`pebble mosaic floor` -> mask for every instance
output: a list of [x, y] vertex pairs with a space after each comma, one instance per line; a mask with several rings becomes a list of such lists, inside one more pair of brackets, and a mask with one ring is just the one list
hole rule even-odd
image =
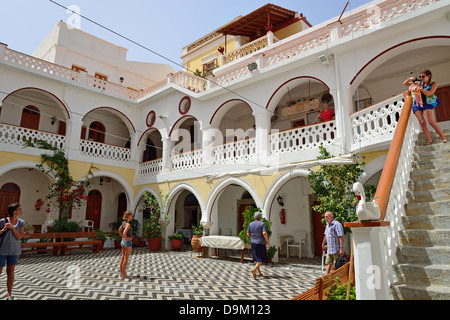
[[[55, 257], [50, 254], [26, 254], [22, 255], [16, 268], [13, 294], [14, 300], [247, 300], [289, 300], [314, 286], [315, 279], [323, 275], [320, 258], [307, 259], [285, 258], [276, 263], [265, 265], [261, 268], [263, 275], [255, 280], [250, 271], [253, 265], [247, 253], [243, 265], [236, 252], [236, 258], [231, 258], [232, 252], [219, 251], [220, 258], [201, 258], [191, 251], [165, 251], [151, 252], [146, 248], [134, 248], [131, 254], [127, 270], [131, 278], [120, 278], [118, 267], [120, 259], [120, 249], [105, 249], [98, 253], [93, 253], [89, 250], [73, 250], [66, 256]], [[6, 267], [0, 277], [0, 299], [6, 299]]]

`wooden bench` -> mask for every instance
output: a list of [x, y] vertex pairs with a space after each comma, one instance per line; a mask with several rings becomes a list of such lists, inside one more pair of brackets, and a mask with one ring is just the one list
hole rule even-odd
[[[325, 290], [336, 283], [335, 278], [337, 277], [341, 280], [341, 284], [346, 284], [348, 280], [350, 262], [349, 262], [333, 272], [329, 274], [316, 279], [316, 282], [314, 287], [306, 291], [291, 300], [325, 300], [327, 295], [323, 293]], [[350, 275], [352, 278], [351, 282], [354, 286], [354, 266], [352, 266], [352, 275]]]
[[21, 242], [22, 253], [37, 251], [39, 252], [43, 251], [44, 252], [53, 252], [53, 255], [59, 256], [59, 248], [61, 247], [61, 243], [56, 241], [57, 237], [57, 233], [25, 233], [22, 239], [30, 240], [31, 239], [43, 239], [47, 241], [41, 242]]
[[[97, 235], [97, 232], [66, 232], [57, 234], [57, 239], [60, 239], [62, 255], [66, 255], [68, 251], [72, 250], [81, 249], [91, 249], [96, 253], [100, 252], [101, 240], [95, 239]], [[83, 238], [91, 238], [93, 239], [87, 240]], [[75, 238], [74, 240], [70, 240], [71, 238]]]

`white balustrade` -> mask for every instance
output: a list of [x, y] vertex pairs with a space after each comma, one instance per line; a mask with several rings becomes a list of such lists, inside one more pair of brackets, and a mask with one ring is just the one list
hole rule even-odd
[[345, 36], [349, 35], [353, 32], [361, 31], [367, 29], [374, 29], [379, 27], [381, 23], [385, 22], [436, 2], [440, 0], [404, 0], [396, 1], [388, 0], [369, 7], [364, 11], [358, 13], [346, 18], [342, 19], [342, 35]]
[[87, 156], [112, 160], [129, 162], [131, 158], [131, 149], [129, 148], [121, 147], [107, 144], [88, 140], [80, 139], [80, 150], [81, 154]]
[[391, 140], [395, 131], [404, 102], [403, 95], [399, 95], [364, 109], [350, 116], [353, 134], [351, 150], [355, 150], [360, 147], [364, 147], [372, 144]]
[[8, 124], [0, 123], [0, 143], [19, 146], [23, 147], [24, 143], [23, 139], [33, 142], [40, 140], [46, 141], [48, 143], [52, 146], [60, 149], [64, 148], [66, 140], [65, 136], [49, 132], [42, 131], [30, 129], [13, 125]]
[[138, 171], [138, 176], [141, 177], [146, 177], [158, 175], [162, 170], [163, 169], [162, 164], [162, 159], [155, 159], [157, 160], [153, 160], [145, 162], [139, 164]]
[[75, 71], [56, 64], [33, 57], [10, 49], [6, 49], [5, 54], [3, 59], [8, 62], [14, 64], [51, 75], [69, 80], [78, 81], [79, 73]]
[[217, 146], [213, 147], [214, 160], [214, 164], [218, 165], [225, 164], [241, 164], [252, 163], [256, 162], [257, 153], [256, 152], [256, 142], [255, 138], [248, 139], [232, 142]]
[[305, 126], [273, 133], [270, 136], [270, 147], [272, 155], [277, 155], [304, 150], [313, 149], [326, 145], [332, 144], [336, 134], [336, 120], [325, 122], [318, 124]]
[[[268, 35], [260, 38], [246, 44], [238, 48], [223, 55], [223, 63], [224, 65], [237, 60], [250, 54], [258, 51], [269, 46], [269, 39]], [[280, 41], [276, 37], [272, 35], [274, 42]]]
[[197, 93], [202, 92], [206, 89], [207, 80], [203, 78], [181, 71], [171, 75], [172, 83]]
[[389, 228], [385, 228], [385, 237], [384, 246], [389, 285], [395, 280], [395, 274], [393, 266], [397, 261], [396, 254], [397, 248], [400, 243], [401, 237], [399, 233], [402, 228], [402, 217], [406, 216], [405, 206], [407, 203], [407, 194], [410, 190], [409, 186], [410, 174], [412, 170], [411, 162], [413, 162], [415, 153], [414, 149], [417, 138], [420, 131], [420, 126], [414, 116], [410, 116], [403, 143], [391, 192], [386, 213], [385, 220], [390, 222]]
[[195, 150], [191, 152], [187, 152], [176, 154], [171, 156], [172, 168], [173, 171], [191, 170], [197, 168], [201, 167], [203, 163], [203, 150]]

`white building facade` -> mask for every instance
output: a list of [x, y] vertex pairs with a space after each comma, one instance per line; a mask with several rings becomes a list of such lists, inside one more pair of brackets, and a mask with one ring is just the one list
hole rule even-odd
[[[315, 201], [306, 179], [309, 170], [301, 164], [317, 158], [320, 146], [324, 146], [334, 155], [363, 154], [366, 164], [361, 182], [377, 184], [403, 104], [403, 81], [410, 76], [417, 76], [424, 67], [433, 71], [433, 80], [439, 83], [442, 105], [434, 111], [440, 127], [450, 127], [449, 105], [450, 79], [450, 4], [449, 0], [433, 1], [386, 0], [372, 2], [338, 18], [329, 20], [279, 41], [270, 41], [268, 46], [221, 65], [205, 78], [195, 76], [185, 70], [176, 72], [168, 66], [126, 61], [126, 50], [59, 23], [32, 57], [0, 44], [0, 155], [0, 185], [6, 202], [18, 196], [24, 210], [23, 218], [34, 226], [44, 226], [57, 217], [55, 212], [36, 211], [34, 204], [45, 196], [51, 179], [36, 169], [42, 150], [22, 147], [21, 138], [43, 139], [63, 149], [71, 163], [72, 175], [83, 180], [91, 164], [98, 168], [94, 173], [91, 198], [96, 207], [93, 213], [86, 205], [72, 214], [73, 221], [94, 220], [96, 227], [110, 232], [111, 225], [124, 210], [132, 210], [141, 224], [145, 219], [143, 208], [143, 194], [148, 191], [158, 196], [160, 191], [168, 195], [167, 215], [171, 218], [167, 228], [169, 232], [203, 223], [211, 234], [237, 235], [241, 226], [240, 214], [250, 203], [261, 209], [272, 225], [271, 245], [278, 245], [283, 235], [295, 235], [297, 230], [306, 230], [307, 236], [305, 256], [311, 257], [319, 253], [318, 243], [323, 237], [311, 208]], [[335, 120], [313, 124], [322, 104], [314, 105], [313, 100], [331, 94]], [[288, 223], [282, 224], [278, 214], [282, 208], [276, 199], [281, 195]], [[98, 50], [92, 51], [86, 43], [95, 43]], [[52, 40], [55, 34], [59, 35], [58, 47]], [[248, 67], [256, 62], [256, 70]]]

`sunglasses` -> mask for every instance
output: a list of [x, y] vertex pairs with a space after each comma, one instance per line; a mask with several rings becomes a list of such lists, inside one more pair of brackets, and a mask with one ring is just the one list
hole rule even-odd
[[420, 78], [424, 78], [428, 76], [422, 76], [421, 74]]

